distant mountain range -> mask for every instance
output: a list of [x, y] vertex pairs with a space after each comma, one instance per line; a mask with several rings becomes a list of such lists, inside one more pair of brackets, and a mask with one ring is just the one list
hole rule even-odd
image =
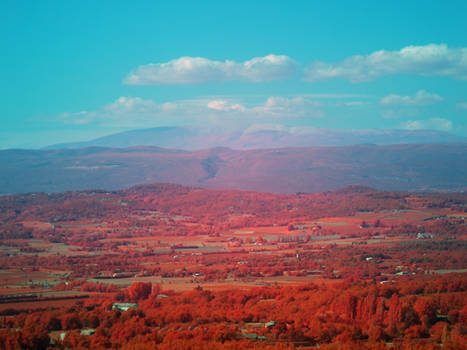
[[[288, 193], [301, 192], [316, 192], [336, 189], [349, 185], [364, 185], [383, 190], [420, 191], [436, 191], [440, 190], [459, 191], [467, 189], [467, 143], [411, 145], [358, 145], [342, 147], [312, 147], [245, 150], [234, 150], [227, 148], [214, 148], [196, 151], [173, 150], [156, 147], [138, 147], [122, 148], [92, 147], [80, 149], [20, 150], [0, 150], [0, 194], [31, 192], [60, 192], [69, 190], [100, 189], [110, 190], [124, 188], [137, 184], [166, 182], [210, 188], [254, 190], [258, 191]], [[177, 129], [158, 130], [158, 134], [166, 134], [166, 143]], [[126, 133], [128, 142], [134, 137], [135, 132]]]
[[186, 127], [161, 127], [129, 131], [110, 135], [85, 142], [59, 144], [48, 147], [47, 149], [53, 149], [68, 148], [73, 149], [91, 147], [114, 147], [123, 148], [137, 146], [152, 146], [176, 149], [197, 150], [218, 147], [227, 147], [233, 149], [263, 149], [289, 147], [340, 146], [359, 144], [371, 144], [378, 145], [401, 144], [452, 143], [458, 143], [467, 142], [467, 138], [458, 136], [445, 132], [430, 130], [349, 130], [327, 129], [304, 127], [288, 127], [277, 125], [256, 125], [245, 130], [233, 132], [209, 131]]

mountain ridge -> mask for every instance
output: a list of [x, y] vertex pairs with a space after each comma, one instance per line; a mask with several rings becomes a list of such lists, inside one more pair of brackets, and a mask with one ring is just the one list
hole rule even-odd
[[264, 192], [289, 193], [302, 192], [318, 192], [332, 190], [351, 185], [365, 185], [380, 190], [423, 191], [461, 191], [467, 189], [467, 143], [446, 144], [384, 145], [358, 145], [342, 147], [299, 147], [246, 150], [235, 150], [220, 147], [195, 151], [173, 150], [156, 147], [107, 148], [99, 147], [76, 149], [24, 150], [10, 150], [0, 151], [0, 194], [32, 192], [60, 192], [70, 190], [103, 189], [110, 190], [126, 188], [134, 185], [161, 182], [167, 182], [207, 188], [252, 190]]

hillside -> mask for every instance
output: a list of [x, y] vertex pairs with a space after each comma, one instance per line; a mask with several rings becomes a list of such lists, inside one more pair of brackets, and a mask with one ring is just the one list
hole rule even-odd
[[0, 194], [28, 192], [56, 192], [99, 188], [108, 190], [124, 188], [137, 184], [167, 182], [211, 188], [228, 188], [283, 193], [306, 192], [316, 192], [335, 189], [349, 185], [365, 185], [382, 190], [424, 191], [451, 190], [462, 190], [466, 188], [467, 170], [467, 143], [457, 144], [406, 145], [375, 146], [371, 145], [358, 145], [346, 147], [324, 147], [248, 150], [241, 151], [224, 148], [216, 148], [192, 152], [151, 147], [137, 147], [120, 149], [96, 147], [83, 149], [39, 150], [10, 150], [0, 151]]

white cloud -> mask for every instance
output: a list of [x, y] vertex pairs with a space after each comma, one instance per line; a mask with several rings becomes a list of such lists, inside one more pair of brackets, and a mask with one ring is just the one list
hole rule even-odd
[[257, 82], [285, 79], [291, 77], [296, 71], [298, 65], [294, 60], [287, 56], [283, 55], [275, 55], [271, 54], [264, 57], [257, 57], [245, 62], [238, 67], [239, 78], [242, 77], [246, 80]]
[[276, 97], [272, 96], [267, 99], [264, 105], [254, 107], [252, 110], [258, 115], [281, 117], [301, 117], [305, 116], [319, 118], [323, 117], [324, 113], [318, 108], [324, 106], [321, 102], [301, 97], [288, 98], [277, 96]]
[[410, 120], [400, 124], [400, 127], [404, 129], [413, 130], [430, 129], [446, 131], [452, 130], [454, 124], [450, 120], [443, 118], [432, 118], [424, 120]]
[[442, 97], [434, 93], [429, 93], [424, 90], [420, 90], [413, 96], [403, 96], [395, 94], [391, 94], [385, 97], [380, 100], [380, 104], [387, 106], [427, 106], [435, 104], [440, 102], [444, 100]]
[[271, 96], [262, 104], [258, 104], [247, 107], [243, 105], [226, 100], [215, 100], [209, 101], [207, 105], [209, 109], [225, 112], [230, 112], [252, 118], [285, 118], [309, 116], [310, 117], [323, 117], [323, 112], [318, 108], [323, 105], [321, 102], [301, 97], [296, 97], [290, 98], [278, 96]]
[[227, 102], [229, 101], [221, 100], [212, 100], [214, 101], [210, 101], [207, 105], [208, 108], [219, 111], [238, 111], [242, 112], [247, 111], [245, 107], [239, 104], [234, 104]]
[[145, 100], [141, 98], [137, 97], [120, 97], [114, 102], [104, 107], [104, 109], [112, 113], [125, 113], [129, 111], [136, 113], [145, 113], [153, 111], [159, 109], [159, 107], [154, 101], [150, 100]]
[[409, 74], [427, 76], [445, 76], [460, 80], [467, 80], [467, 48], [450, 48], [445, 44], [429, 44], [424, 46], [409, 46], [405, 47], [399, 51], [386, 51], [384, 50], [376, 51], [368, 55], [358, 55], [349, 57], [340, 62], [333, 64], [321, 62], [316, 62], [305, 68], [304, 75], [304, 80], [309, 81], [314, 81], [327, 80], [333, 78], [340, 78], [347, 79], [354, 83], [371, 81], [381, 76], [396, 74]]
[[118, 126], [132, 126], [152, 120], [162, 111], [167, 110], [167, 104], [158, 105], [153, 100], [147, 100], [137, 97], [128, 97], [122, 96], [115, 101], [102, 107], [95, 111], [84, 111], [76, 113], [64, 113], [58, 116], [67, 124], [71, 124], [80, 125], [84, 124], [97, 123], [105, 125]]
[[456, 108], [460, 110], [467, 110], [467, 102], [460, 102], [456, 104]]
[[257, 57], [245, 62], [237, 62], [229, 60], [223, 61], [215, 61], [200, 57], [183, 57], [172, 60], [166, 63], [159, 63], [143, 65], [137, 68], [124, 79], [124, 83], [130, 85], [160, 85], [193, 84], [239, 80], [244, 81], [259, 82], [286, 79], [292, 76], [296, 72], [298, 65], [294, 60], [287, 56], [271, 54], [263, 57]]

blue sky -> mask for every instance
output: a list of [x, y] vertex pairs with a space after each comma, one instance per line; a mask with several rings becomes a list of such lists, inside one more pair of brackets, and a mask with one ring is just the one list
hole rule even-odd
[[231, 1], [20, 1], [6, 0], [0, 4], [1, 55], [0, 104], [0, 148], [24, 147], [35, 148], [61, 142], [85, 140], [123, 130], [168, 125], [191, 125], [213, 128], [240, 128], [277, 125], [351, 129], [395, 128], [410, 129], [436, 129], [467, 137], [467, 1]]

